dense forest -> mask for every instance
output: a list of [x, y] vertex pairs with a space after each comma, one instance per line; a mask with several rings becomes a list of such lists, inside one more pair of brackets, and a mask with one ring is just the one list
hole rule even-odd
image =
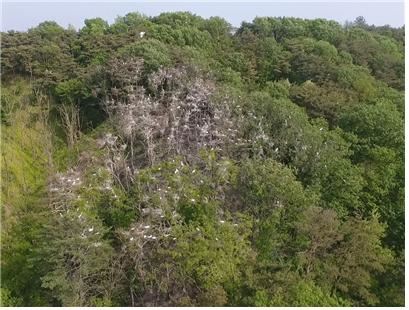
[[132, 12], [110, 24], [99, 18], [85, 20], [85, 26], [78, 30], [48, 20], [25, 32], [2, 32], [1, 67], [2, 90], [1, 99], [1, 305], [9, 306], [404, 306], [404, 28], [371, 26], [361, 17], [344, 25], [325, 19], [258, 17], [236, 29], [220, 17], [205, 19], [185, 11], [150, 17]]

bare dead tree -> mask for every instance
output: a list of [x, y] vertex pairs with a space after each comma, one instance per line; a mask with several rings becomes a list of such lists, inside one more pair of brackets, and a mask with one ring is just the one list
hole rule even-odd
[[[120, 95], [116, 89], [106, 101], [107, 111], [121, 136], [130, 144], [131, 160], [135, 163], [135, 151], [134, 146], [137, 142], [144, 144], [144, 152], [148, 166], [171, 156], [180, 155], [188, 161], [194, 161], [198, 159], [199, 151], [204, 148], [219, 150], [237, 141], [237, 120], [234, 120], [228, 102], [216, 102], [213, 97], [216, 88], [210, 79], [204, 79], [198, 70], [186, 67], [168, 68], [162, 68], [148, 77], [148, 85], [144, 88], [138, 84], [138, 76], [141, 72], [141, 62], [131, 60], [128, 62], [115, 63], [116, 66], [125, 66], [125, 68], [116, 68], [118, 72], [126, 72], [124, 79], [121, 84], [115, 80], [115, 84], [120, 84], [124, 87]], [[130, 74], [133, 66], [135, 66], [135, 72]], [[114, 75], [113, 79], [117, 79], [117, 75]]]
[[78, 140], [80, 135], [80, 121], [79, 108], [73, 104], [67, 105], [69, 104], [65, 104], [60, 106], [58, 110], [60, 114], [68, 145], [72, 149]]

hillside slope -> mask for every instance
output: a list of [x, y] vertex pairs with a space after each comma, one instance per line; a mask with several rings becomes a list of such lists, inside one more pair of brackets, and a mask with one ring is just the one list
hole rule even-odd
[[2, 71], [1, 147], [2, 151], [1, 304], [20, 306], [404, 306], [404, 29], [370, 26], [360, 21], [344, 26], [324, 19], [258, 18], [234, 31], [226, 21], [217, 17], [206, 19], [181, 11], [149, 18], [132, 12], [110, 24], [99, 18], [86, 20], [82, 30], [66, 29], [49, 20], [26, 32], [2, 33], [1, 67]]

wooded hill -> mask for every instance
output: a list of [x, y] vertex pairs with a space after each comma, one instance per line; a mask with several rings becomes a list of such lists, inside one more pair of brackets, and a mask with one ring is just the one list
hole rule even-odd
[[87, 20], [79, 31], [47, 21], [25, 32], [2, 32], [1, 157], [2, 216], [1, 241], [1, 304], [21, 306], [404, 306], [404, 28], [367, 26], [363, 17], [345, 25], [324, 19], [307, 20], [295, 18], [257, 18], [235, 30], [218, 16], [206, 19], [184, 12], [148, 17], [132, 12], [110, 24], [99, 18]]

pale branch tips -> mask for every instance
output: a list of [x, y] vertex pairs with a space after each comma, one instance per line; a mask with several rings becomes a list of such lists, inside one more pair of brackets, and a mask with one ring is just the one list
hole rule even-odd
[[[237, 129], [241, 122], [231, 114], [229, 104], [225, 102], [215, 102], [213, 95], [215, 91], [215, 87], [211, 81], [203, 79], [195, 69], [183, 67], [171, 68], [162, 68], [148, 77], [149, 84], [145, 90], [137, 84], [140, 79], [142, 61], [132, 60], [113, 63], [118, 72], [126, 71], [127, 75], [120, 82], [115, 74], [116, 83], [120, 83], [127, 91], [126, 95], [122, 97], [117, 96], [116, 90], [105, 102], [114, 124], [122, 136], [131, 146], [131, 160], [135, 161], [135, 151], [134, 147], [141, 138], [143, 142], [143, 151], [150, 165], [175, 155], [180, 155], [191, 161], [197, 160], [199, 151], [204, 148], [222, 149], [237, 142]], [[153, 89], [153, 94], [148, 94], [149, 89]]]

